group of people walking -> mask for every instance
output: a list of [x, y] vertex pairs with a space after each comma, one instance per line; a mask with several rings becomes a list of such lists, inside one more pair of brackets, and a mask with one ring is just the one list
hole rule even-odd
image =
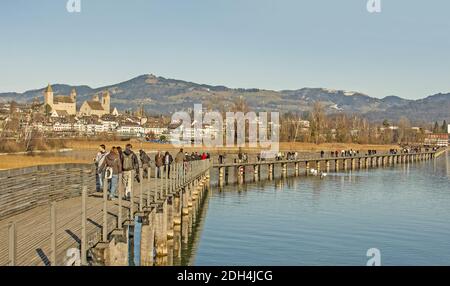
[[[106, 147], [103, 143], [99, 148], [99, 151], [94, 159], [97, 171], [97, 191], [101, 192], [107, 183], [108, 192], [110, 200], [115, 200], [117, 197], [117, 192], [119, 181], [119, 175], [122, 174], [123, 182], [125, 189], [125, 199], [129, 200], [132, 186], [135, 179], [139, 182], [140, 163], [137, 155], [133, 152], [131, 144], [127, 144], [124, 151], [120, 146], [112, 146], [109, 152], [106, 151]], [[141, 159], [142, 161], [142, 166], [145, 167], [145, 161]], [[142, 152], [139, 157], [143, 158]], [[149, 162], [147, 160], [147, 167]]]
[[[143, 178], [147, 179], [151, 176], [150, 167], [153, 162], [148, 154], [144, 150], [140, 150], [138, 155], [133, 152], [133, 145], [127, 144], [124, 151], [120, 146], [113, 146], [108, 152], [104, 144], [99, 146], [99, 150], [94, 160], [96, 166], [97, 176], [97, 191], [102, 192], [106, 183], [108, 191], [108, 200], [115, 200], [118, 196], [118, 187], [119, 183], [123, 183], [125, 191], [124, 199], [129, 201], [134, 181], [140, 182], [140, 171], [142, 167]], [[205, 160], [210, 158], [209, 152], [200, 154], [196, 152], [191, 154], [185, 153], [181, 148], [174, 158], [169, 152], [164, 152], [158, 151], [154, 158], [154, 163], [156, 170], [156, 177], [160, 179], [164, 171], [170, 177], [171, 167], [173, 163], [182, 164], [183, 168], [180, 168], [180, 172], [186, 169], [185, 163], [189, 161], [200, 160]], [[119, 182], [119, 175], [122, 174], [122, 182]]]
[[[359, 150], [355, 150], [351, 149], [350, 150], [332, 151], [331, 150], [331, 154], [330, 152], [331, 157], [351, 157], [358, 156], [359, 154]], [[324, 151], [321, 151], [321, 157], [324, 157]]]

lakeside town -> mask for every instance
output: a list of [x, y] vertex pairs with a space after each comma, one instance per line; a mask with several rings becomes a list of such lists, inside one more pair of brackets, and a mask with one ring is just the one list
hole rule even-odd
[[[165, 143], [169, 141], [170, 131], [180, 127], [181, 122], [173, 121], [166, 115], [146, 114], [145, 107], [141, 106], [135, 110], [119, 110], [111, 105], [111, 93], [107, 90], [94, 95], [91, 100], [78, 102], [76, 89], [72, 89], [70, 95], [56, 95], [49, 83], [43, 94], [43, 102], [36, 98], [30, 103], [18, 103], [14, 102], [0, 103], [0, 140], [19, 140], [31, 142], [35, 138], [41, 137], [49, 139], [98, 137], [103, 138], [138, 138], [143, 141], [150, 142]], [[303, 117], [285, 113], [281, 119], [281, 140], [285, 142], [309, 142], [318, 143], [329, 142], [391, 144], [399, 143], [432, 145], [447, 147], [449, 142], [450, 126], [445, 121], [441, 124], [436, 122], [428, 127], [411, 125], [407, 119], [402, 119], [397, 123], [390, 123], [386, 120], [380, 124], [372, 123], [370, 128], [365, 120], [357, 117], [352, 118], [345, 115], [325, 115], [319, 104], [312, 108], [311, 114]], [[203, 124], [199, 134], [211, 137], [217, 136], [220, 132], [214, 126]], [[325, 124], [326, 119], [332, 122], [349, 121], [345, 126]], [[244, 102], [240, 101], [236, 110], [248, 110]], [[369, 138], [361, 143], [364, 137]], [[28, 149], [33, 148], [27, 143]], [[1, 150], [5, 153], [10, 150]]]

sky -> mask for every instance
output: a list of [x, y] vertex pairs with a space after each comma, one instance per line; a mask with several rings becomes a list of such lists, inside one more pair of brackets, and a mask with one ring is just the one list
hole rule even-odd
[[67, 0], [0, 0], [0, 92], [19, 92], [43, 87], [48, 83], [62, 83], [95, 87], [118, 83], [143, 74], [148, 74], [214, 85], [225, 85], [231, 87], [272, 89], [277, 90], [316, 87], [357, 91], [379, 98], [391, 95], [415, 99], [441, 92], [450, 92], [450, 0], [381, 0], [381, 13], [369, 13], [366, 8], [367, 0], [122, 0], [81, 0], [81, 13], [69, 13], [66, 9]]

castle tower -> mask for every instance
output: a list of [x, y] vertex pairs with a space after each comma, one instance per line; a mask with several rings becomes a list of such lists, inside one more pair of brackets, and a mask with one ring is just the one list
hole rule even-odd
[[74, 103], [76, 103], [76, 99], [77, 95], [75, 88], [74, 87], [71, 91], [70, 96]]
[[52, 88], [50, 84], [48, 84], [48, 85], [44, 92], [44, 105], [48, 105], [47, 104], [53, 109], [54, 103], [54, 94]]
[[107, 114], [109, 114], [111, 113], [110, 104], [111, 99], [109, 91], [106, 91], [102, 96], [102, 104], [103, 108]]

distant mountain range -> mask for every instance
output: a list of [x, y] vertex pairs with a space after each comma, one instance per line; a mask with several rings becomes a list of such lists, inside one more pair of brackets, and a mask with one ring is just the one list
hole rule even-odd
[[[297, 90], [285, 90], [279, 91], [256, 89], [239, 89], [195, 83], [149, 75], [143, 75], [127, 81], [113, 85], [96, 88], [92, 88], [88, 86], [74, 86], [62, 84], [56, 84], [52, 85], [55, 95], [62, 94], [68, 95], [71, 89], [75, 88], [77, 92], [79, 105], [94, 94], [104, 90], [110, 90], [112, 97], [112, 105], [120, 110], [129, 109], [135, 109], [139, 106], [143, 105], [146, 111], [155, 114], [169, 114], [179, 110], [193, 108], [194, 103], [201, 103], [205, 106], [227, 110], [237, 98], [243, 97], [253, 111], [307, 112], [315, 102], [319, 101], [324, 105], [328, 113], [359, 113], [374, 121], [380, 121], [387, 119], [396, 122], [401, 116], [405, 116], [413, 122], [419, 122], [450, 121], [450, 93], [432, 95], [423, 99], [415, 100], [404, 99], [396, 96], [390, 96], [380, 99], [371, 97], [362, 93], [321, 88], [304, 88]], [[43, 101], [43, 88], [27, 91], [23, 93], [0, 93], [0, 102], [15, 100], [19, 102], [30, 102], [36, 97]]]

